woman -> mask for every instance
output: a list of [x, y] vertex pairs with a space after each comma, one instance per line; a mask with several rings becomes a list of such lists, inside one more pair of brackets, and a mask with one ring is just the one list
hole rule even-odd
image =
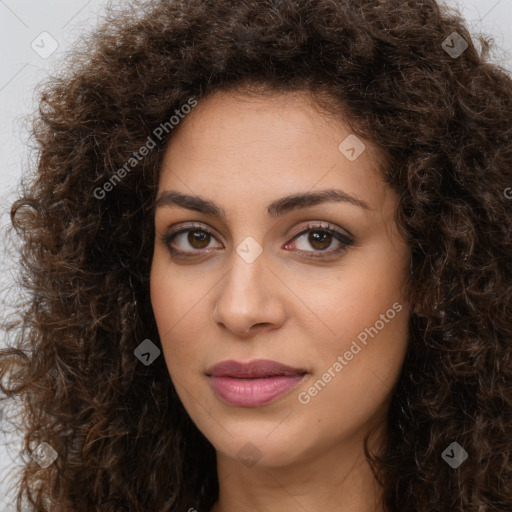
[[21, 261], [30, 303], [20, 307], [21, 325], [2, 357], [3, 391], [23, 403], [26, 461], [19, 484], [18, 511], [25, 496], [36, 511], [290, 511], [503, 511], [512, 509], [512, 360], [511, 267], [512, 82], [506, 71], [486, 60], [490, 44], [482, 38], [479, 54], [461, 17], [429, 0], [423, 2], [343, 0], [152, 1], [116, 12], [71, 56], [66, 74], [47, 83], [40, 98], [40, 116], [32, 128], [40, 149], [37, 173], [12, 208], [12, 221], [22, 238]]

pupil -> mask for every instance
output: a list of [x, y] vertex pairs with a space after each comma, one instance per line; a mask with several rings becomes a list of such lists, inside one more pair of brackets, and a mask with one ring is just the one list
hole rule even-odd
[[[318, 232], [311, 232], [310, 235], [310, 242], [313, 247], [321, 249], [324, 249], [330, 245], [330, 242], [326, 244], [325, 241], [326, 237], [330, 237], [331, 235], [329, 233], [325, 232], [320, 232], [316, 231]], [[320, 243], [320, 247], [316, 246], [317, 243]], [[319, 234], [319, 233], [323, 233], [324, 234]]]
[[[201, 248], [206, 247], [208, 244], [208, 234], [202, 231], [190, 231], [188, 236], [188, 240], [191, 245], [191, 246]], [[205, 241], [206, 239], [206, 243], [204, 243]], [[198, 244], [200, 245], [195, 245]]]

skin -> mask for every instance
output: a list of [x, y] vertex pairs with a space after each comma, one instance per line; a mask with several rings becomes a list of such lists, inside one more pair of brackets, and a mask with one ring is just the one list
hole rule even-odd
[[[378, 451], [385, 439], [384, 423], [390, 398], [401, 369], [407, 348], [410, 309], [404, 297], [411, 252], [394, 223], [395, 193], [378, 174], [378, 151], [365, 141], [366, 149], [352, 162], [337, 147], [351, 133], [341, 121], [333, 121], [319, 111], [305, 93], [270, 94], [265, 97], [219, 92], [202, 100], [174, 132], [161, 168], [158, 197], [165, 191], [173, 190], [206, 198], [225, 210], [226, 219], [165, 203], [155, 208], [155, 244], [151, 275], [151, 299], [169, 373], [187, 412], [217, 451], [220, 494], [212, 512], [358, 511], [384, 511], [378, 501], [381, 494], [363, 454], [363, 438], [372, 425], [377, 429], [369, 447]], [[271, 403], [257, 407], [232, 406], [219, 399], [210, 386], [205, 369], [228, 358], [243, 361], [261, 358], [270, 359], [310, 372], [300, 385]], [[294, 210], [274, 219], [267, 212], [267, 204], [290, 193], [315, 192], [329, 188], [339, 189], [367, 203], [369, 210], [347, 202], [327, 202]], [[162, 238], [181, 222], [196, 222], [213, 234], [192, 244], [184, 232], [170, 244], [197, 257], [187, 259], [172, 256]], [[360, 333], [373, 325], [398, 301], [402, 309], [367, 341], [340, 372], [332, 370], [333, 364], [350, 349]], [[338, 254], [325, 255], [343, 245], [329, 234], [323, 243], [315, 242], [310, 231], [296, 237], [310, 223], [317, 227], [320, 221], [354, 237], [355, 243]], [[250, 235], [264, 251], [250, 264], [235, 249]], [[298, 400], [330, 369], [332, 379], [305, 404]], [[253, 466], [242, 459], [237, 454], [249, 442], [258, 462]], [[324, 258], [315, 259], [307, 256], [324, 251]], [[325, 237], [319, 228], [311, 230]]]

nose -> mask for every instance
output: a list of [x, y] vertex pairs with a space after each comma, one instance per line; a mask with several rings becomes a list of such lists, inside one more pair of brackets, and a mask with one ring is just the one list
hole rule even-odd
[[273, 330], [281, 326], [286, 318], [286, 312], [284, 304], [284, 296], [286, 288], [270, 269], [264, 252], [250, 264], [234, 251], [231, 262], [232, 266], [216, 289], [217, 293], [213, 314], [213, 319], [216, 324], [230, 331], [239, 337], [249, 337], [263, 329]]

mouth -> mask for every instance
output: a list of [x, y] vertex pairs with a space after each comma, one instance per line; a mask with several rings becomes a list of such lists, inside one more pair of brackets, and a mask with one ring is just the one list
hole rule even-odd
[[231, 405], [245, 407], [257, 407], [275, 401], [278, 397], [282, 397], [298, 385], [308, 373], [306, 369], [296, 368], [269, 360], [256, 360], [245, 363], [231, 360], [216, 364], [205, 372], [209, 379], [210, 385], [215, 393], [222, 401]]

